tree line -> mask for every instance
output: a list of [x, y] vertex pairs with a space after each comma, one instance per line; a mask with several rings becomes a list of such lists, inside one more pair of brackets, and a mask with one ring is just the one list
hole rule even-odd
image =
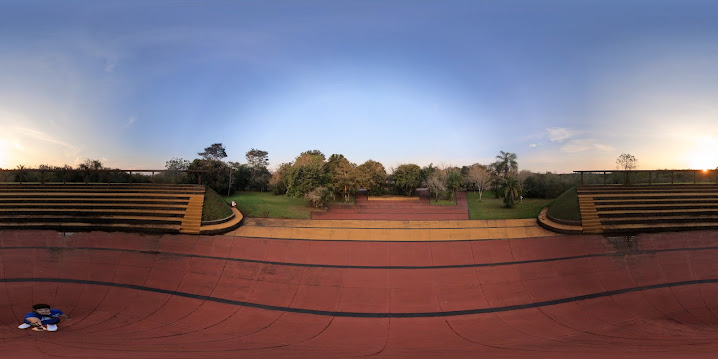
[[[316, 207], [326, 206], [329, 200], [348, 201], [361, 190], [375, 196], [389, 194], [410, 196], [415, 194], [418, 188], [426, 188], [434, 200], [454, 200], [458, 191], [467, 190], [478, 192], [480, 200], [485, 191], [491, 190], [495, 196], [503, 198], [507, 207], [515, 206], [522, 196], [553, 198], [579, 183], [577, 175], [562, 176], [549, 173], [539, 174], [518, 170], [517, 156], [513, 153], [501, 151], [495, 162], [486, 165], [478, 163], [468, 166], [436, 166], [432, 164], [422, 167], [416, 164], [402, 164], [388, 172], [381, 162], [372, 159], [360, 164], [352, 162], [341, 154], [326, 155], [318, 150], [310, 150], [300, 153], [293, 161], [281, 164], [273, 171], [268, 170], [269, 160], [267, 151], [252, 149], [245, 154], [248, 163], [224, 162], [227, 153], [221, 143], [210, 145], [197, 155], [203, 156], [191, 162], [176, 158], [167, 162], [166, 169], [198, 169], [207, 171], [202, 181], [220, 193], [229, 195], [236, 190], [271, 191], [278, 195], [308, 199]], [[188, 178], [192, 181], [195, 175], [189, 174]]]
[[[486, 190], [503, 199], [506, 207], [514, 207], [523, 197], [540, 198], [556, 198], [562, 193], [580, 183], [579, 174], [536, 173], [519, 169], [517, 154], [501, 151], [493, 163], [485, 164], [476, 163], [468, 166], [421, 166], [410, 163], [400, 165], [388, 172], [381, 162], [372, 159], [360, 164], [353, 163], [342, 154], [333, 154], [328, 157], [319, 150], [310, 150], [300, 153], [293, 161], [281, 164], [273, 171], [269, 171], [269, 152], [253, 148], [245, 153], [246, 164], [227, 160], [226, 148], [220, 143], [214, 143], [196, 154], [200, 157], [191, 161], [181, 158], [172, 158], [164, 164], [167, 171], [151, 177], [147, 174], [119, 172], [108, 172], [103, 175], [99, 170], [109, 170], [98, 160], [88, 159], [77, 167], [78, 171], [63, 174], [68, 182], [103, 182], [108, 180], [115, 182], [198, 183], [198, 174], [181, 172], [185, 170], [204, 170], [201, 182], [221, 194], [229, 196], [236, 191], [271, 191], [278, 195], [309, 199], [314, 206], [326, 206], [329, 200], [341, 200], [348, 201], [360, 190], [364, 190], [370, 195], [415, 195], [417, 188], [426, 188], [433, 200], [454, 200], [458, 191], [465, 190], [478, 192], [479, 201]], [[36, 172], [4, 174], [3, 181], [62, 182], [62, 170], [73, 170], [72, 166], [55, 167], [42, 164], [39, 169], [49, 170], [41, 180]], [[622, 155], [616, 163], [621, 167], [635, 168], [636, 159], [629, 155]], [[611, 174], [607, 183], [621, 183], [625, 176]], [[17, 166], [21, 171], [25, 166]]]

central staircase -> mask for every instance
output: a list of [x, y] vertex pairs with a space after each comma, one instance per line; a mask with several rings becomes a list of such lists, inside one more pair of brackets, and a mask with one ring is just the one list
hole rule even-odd
[[466, 192], [457, 192], [457, 205], [449, 206], [440, 206], [430, 205], [429, 200], [416, 197], [398, 198], [369, 198], [364, 195], [357, 195], [355, 205], [331, 205], [325, 213], [317, 212], [312, 213], [312, 219], [370, 220], [468, 220], [469, 216]]

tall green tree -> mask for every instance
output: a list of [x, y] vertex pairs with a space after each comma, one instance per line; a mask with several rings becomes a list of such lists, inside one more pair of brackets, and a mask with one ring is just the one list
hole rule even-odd
[[392, 174], [394, 185], [398, 192], [408, 196], [410, 196], [421, 183], [421, 168], [415, 164], [402, 164], [395, 169]]
[[268, 153], [269, 152], [253, 148], [245, 154], [245, 156], [250, 167], [255, 168], [260, 168], [264, 167], [265, 169], [269, 164]]
[[180, 171], [187, 170], [191, 162], [182, 158], [174, 158], [174, 157], [168, 161], [166, 161], [165, 168], [170, 171]]
[[[219, 160], [195, 159], [189, 165], [188, 170], [202, 170], [207, 172], [201, 174], [202, 184], [203, 184], [211, 188], [218, 193], [223, 194], [231, 192], [230, 179], [230, 175], [231, 167], [225, 162]], [[191, 174], [187, 175], [191, 183], [197, 183], [197, 178], [200, 174]]]
[[104, 168], [104, 167], [101, 161], [87, 158], [83, 163], [78, 166], [79, 169], [86, 170], [100, 170]]
[[430, 165], [421, 168], [421, 178], [422, 182], [426, 182], [435, 172], [441, 170], [438, 168], [433, 166], [433, 163], [428, 164]]
[[387, 176], [384, 166], [379, 162], [372, 160], [367, 160], [366, 162], [358, 166], [356, 170], [357, 172], [357, 179], [358, 185], [364, 188], [372, 195], [379, 195], [383, 194]]
[[350, 162], [342, 154], [334, 154], [330, 156], [325, 165], [325, 171], [331, 178], [328, 186], [334, 196], [341, 195], [346, 203], [348, 202], [351, 195], [356, 193], [358, 186], [358, 177], [356, 169], [356, 165]]
[[[205, 148], [203, 152], [199, 152], [198, 155], [202, 156], [202, 159], [196, 159], [191, 162], [188, 168], [190, 170], [203, 170], [208, 172], [201, 174], [203, 183], [218, 193], [226, 193], [231, 194], [233, 187], [231, 179], [233, 168], [229, 165], [221, 160], [227, 156], [224, 146], [220, 143], [215, 143]], [[188, 177], [194, 182], [196, 179], [197, 175], [192, 174]]]
[[309, 150], [301, 153], [299, 157], [302, 158], [308, 158], [308, 156], [315, 156], [319, 157], [324, 161], [326, 160], [326, 156], [319, 150], [315, 150]]
[[519, 197], [521, 190], [518, 178], [509, 177], [504, 179], [503, 178], [502, 189], [504, 199], [504, 203], [507, 208], [512, 208], [516, 206], [516, 199]]
[[456, 194], [461, 187], [462, 183], [462, 179], [461, 172], [460, 168], [454, 167], [445, 169], [446, 175], [446, 187], [451, 195], [451, 200], [455, 199]]
[[301, 198], [318, 187], [323, 187], [329, 182], [330, 178], [325, 171], [324, 163], [326, 157], [319, 151], [313, 150], [304, 152], [297, 157], [289, 170], [288, 169], [286, 184], [287, 188], [286, 195], [292, 197]]
[[268, 152], [252, 148], [252, 149], [245, 154], [250, 172], [249, 189], [257, 191], [265, 191], [269, 190], [269, 183], [272, 175], [267, 168], [268, 164]]
[[84, 171], [83, 175], [86, 182], [100, 182], [100, 175], [98, 171], [104, 169], [104, 167], [101, 161], [87, 158], [84, 162], [79, 165], [77, 168]]
[[292, 163], [282, 163], [277, 170], [273, 171], [269, 184], [270, 188], [275, 194], [280, 195], [286, 194], [287, 188], [288, 175], [292, 167]]
[[496, 156], [497, 161], [495, 162], [495, 166], [498, 174], [504, 179], [509, 177], [509, 175], [516, 173], [518, 170], [517, 154], [501, 151], [500, 150], [500, 155]]
[[251, 184], [253, 172], [248, 164], [244, 164], [237, 162], [229, 161], [227, 164], [229, 168], [230, 176], [230, 182], [229, 187], [233, 193], [233, 191], [241, 191], [249, 189], [253, 189]]
[[190, 161], [180, 158], [173, 157], [168, 161], [166, 161], [165, 168], [170, 172], [166, 172], [164, 175], [168, 180], [172, 182], [181, 183], [186, 182], [186, 175], [181, 171], [187, 170], [190, 165]]
[[203, 152], [199, 152], [198, 155], [202, 156], [206, 160], [221, 160], [227, 157], [226, 151], [224, 147], [221, 143], [215, 143], [205, 148]]

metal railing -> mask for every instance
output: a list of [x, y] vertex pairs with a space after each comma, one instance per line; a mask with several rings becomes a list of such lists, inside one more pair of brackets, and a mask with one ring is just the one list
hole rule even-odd
[[[698, 178], [701, 178], [702, 180], [709, 179], [709, 181], [700, 181], [703, 182], [714, 182], [718, 185], [718, 169], [704, 170], [688, 169], [666, 170], [590, 170], [572, 171], [575, 173], [580, 173], [580, 184], [585, 185], [584, 174], [602, 174], [603, 178], [603, 185], [607, 185], [608, 174], [623, 173], [624, 184], [632, 184], [631, 179], [635, 180], [637, 175], [640, 174], [647, 173], [647, 184], [664, 183], [664, 182], [656, 182], [660, 174], [670, 174], [670, 184], [675, 184], [676, 174], [688, 173], [692, 172], [692, 176], [689, 176], [689, 182], [692, 178], [694, 184], [698, 184]], [[686, 180], [685, 175], [680, 178]]]
[[[104, 177], [107, 183], [133, 183], [133, 178], [132, 174], [151, 173], [149, 175], [151, 183], [155, 184], [155, 173], [171, 173], [174, 180], [174, 184], [177, 184], [177, 174], [181, 173], [192, 174], [197, 174], [198, 180], [197, 184], [202, 185], [202, 173], [207, 173], [207, 170], [145, 170], [101, 169], [95, 170], [85, 169], [58, 169], [0, 169], [0, 173], [8, 173], [15, 174], [16, 180], [12, 181], [21, 183], [28, 182], [23, 180], [26, 173], [39, 173], [39, 182], [45, 184], [45, 173], [62, 173], [62, 184], [68, 184], [68, 175], [79, 174], [83, 177], [83, 181], [70, 181], [70, 183], [82, 183], [89, 184], [90, 175], [95, 175], [94, 178], [100, 179]], [[113, 173], [123, 173], [128, 174], [129, 181], [119, 181], [111, 182]], [[114, 176], [117, 178], [122, 176]]]

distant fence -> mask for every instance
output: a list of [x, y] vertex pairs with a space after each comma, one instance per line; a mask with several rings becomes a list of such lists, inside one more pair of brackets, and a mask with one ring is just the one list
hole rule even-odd
[[207, 173], [207, 170], [139, 170], [109, 169], [90, 170], [78, 169], [0, 169], [0, 182], [17, 182], [21, 183], [30, 182], [35, 182], [44, 183], [48, 182], [57, 183], [62, 182], [63, 184], [72, 183], [123, 183], [143, 182], [144, 183], [156, 183], [156, 174], [162, 175], [162, 183], [178, 184], [178, 176], [184, 178], [188, 174], [195, 174], [197, 177], [197, 184], [202, 184], [202, 173]]
[[[608, 184], [607, 179], [611, 176], [615, 177], [617, 175], [621, 177], [624, 184], [662, 184], [691, 183], [695, 184], [702, 183], [713, 183], [718, 184], [718, 169], [705, 170], [685, 169], [680, 170], [598, 170], [572, 171], [575, 173], [580, 173], [580, 185], [592, 185], [601, 184], [600, 181], [594, 181], [597, 176], [603, 179], [603, 185]], [[592, 180], [588, 181], [589, 177]]]

